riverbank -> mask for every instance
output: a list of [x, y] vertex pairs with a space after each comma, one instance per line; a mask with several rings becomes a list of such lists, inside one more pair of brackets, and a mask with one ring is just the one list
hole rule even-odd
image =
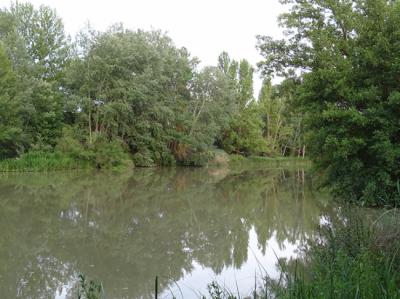
[[38, 172], [61, 171], [92, 169], [124, 170], [134, 166], [133, 165], [132, 161], [125, 156], [117, 157], [110, 156], [106, 154], [103, 155], [93, 154], [89, 152], [85, 155], [77, 156], [79, 155], [68, 154], [57, 151], [53, 152], [32, 151], [21, 155], [17, 158], [0, 160], [0, 172]]
[[83, 169], [87, 169], [92, 167], [89, 162], [81, 160], [65, 154], [57, 152], [50, 153], [36, 152], [29, 152], [18, 157], [20, 158], [0, 160], [0, 172], [36, 172], [53, 171], [66, 170]]
[[254, 167], [272, 166], [297, 167], [311, 166], [311, 162], [308, 158], [292, 157], [284, 157], [280, 156], [278, 157], [272, 157], [252, 156], [246, 157], [238, 155], [230, 155], [229, 166], [234, 167], [240, 167], [242, 168], [247, 166]]
[[[100, 154], [88, 152], [81, 155], [71, 154], [57, 151], [53, 152], [32, 151], [21, 155], [19, 158], [0, 160], [0, 172], [38, 172], [70, 170], [89, 169], [122, 170], [135, 166], [132, 160], [126, 155], [112, 155], [112, 153]], [[310, 160], [302, 158], [292, 157], [266, 157], [254, 156], [246, 157], [238, 155], [229, 155], [221, 150], [216, 150], [213, 158], [203, 166], [212, 167], [229, 167], [234, 169], [248, 167], [254, 168], [263, 167], [279, 166], [283, 167], [302, 166], [302, 167], [311, 165]], [[181, 165], [173, 165], [167, 167], [175, 167]]]

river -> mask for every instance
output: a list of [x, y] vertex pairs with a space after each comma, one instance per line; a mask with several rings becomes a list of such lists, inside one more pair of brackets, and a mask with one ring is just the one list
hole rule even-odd
[[214, 280], [235, 294], [238, 289], [242, 296], [250, 295], [256, 283], [260, 283], [267, 272], [272, 279], [279, 276], [278, 258], [289, 259], [295, 257], [308, 238], [314, 236], [317, 227], [338, 211], [327, 195], [316, 191], [305, 169], [296, 166], [285, 169], [278, 167], [257, 169], [197, 168], [137, 169], [127, 173], [67, 172], [12, 174], [0, 176], [0, 296], [5, 299], [22, 298], [77, 298], [77, 278], [80, 273], [102, 282], [107, 298], [154, 298], [154, 277], [158, 277], [160, 298], [199, 298], [200, 294], [207, 295], [207, 285]]

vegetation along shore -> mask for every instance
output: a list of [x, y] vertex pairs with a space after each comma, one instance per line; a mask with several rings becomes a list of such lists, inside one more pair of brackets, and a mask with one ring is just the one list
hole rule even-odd
[[[101, 32], [88, 25], [72, 38], [65, 33], [63, 21], [54, 9], [44, 5], [37, 7], [27, 2], [11, 2], [9, 6], [0, 8], [0, 172], [39, 172], [86, 169], [95, 170], [130, 170], [134, 168], [170, 166], [229, 168], [232, 181], [241, 175], [245, 178], [261, 169], [292, 167], [302, 174], [301, 185], [306, 184], [303, 166], [312, 169], [311, 185], [327, 191], [340, 208], [314, 225], [318, 234], [312, 234], [294, 259], [277, 259], [280, 278], [272, 277], [266, 272], [255, 283], [252, 298], [400, 298], [400, 232], [398, 208], [400, 197], [400, 0], [280, 0], [286, 9], [278, 21], [285, 36], [280, 40], [266, 35], [257, 35], [256, 47], [261, 57], [256, 67], [245, 59], [234, 59], [225, 51], [215, 58], [215, 65], [203, 66], [185, 47], [177, 47], [166, 33], [156, 30], [128, 29], [118, 23]], [[95, 299], [105, 297], [103, 286], [80, 275], [79, 298]], [[241, 290], [228, 290], [218, 283], [210, 281], [208, 298], [242, 298]], [[58, 215], [65, 217], [89, 217], [90, 204], [88, 198], [85, 212], [64, 213], [67, 204]], [[208, 189], [223, 196], [227, 194], [223, 179]], [[255, 95], [254, 80], [257, 70], [263, 79], [259, 93]], [[184, 177], [180, 177], [173, 192], [187, 188]], [[251, 231], [243, 216], [236, 218], [247, 231]], [[155, 283], [154, 297], [158, 296], [158, 273], [154, 273]], [[238, 203], [246, 192], [237, 192], [234, 197]], [[172, 192], [172, 185], [165, 184], [165, 193]], [[157, 212], [157, 221], [169, 213]], [[199, 179], [194, 178], [191, 186], [200, 186]], [[133, 177], [127, 186], [138, 186]], [[267, 198], [265, 189], [257, 195]], [[200, 222], [194, 216], [191, 224]]]

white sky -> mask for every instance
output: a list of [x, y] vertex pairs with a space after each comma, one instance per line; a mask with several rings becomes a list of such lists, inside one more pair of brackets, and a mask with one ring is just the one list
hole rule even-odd
[[[87, 21], [97, 30], [104, 30], [113, 23], [122, 22], [126, 28], [135, 29], [160, 29], [167, 32], [177, 46], [185, 46], [193, 56], [199, 57], [203, 65], [216, 65], [218, 55], [223, 51], [227, 51], [232, 58], [239, 59], [246, 58], [254, 65], [261, 59], [255, 48], [257, 34], [281, 37], [281, 31], [277, 24], [277, 17], [285, 8], [276, 0], [144, 0], [30, 0], [36, 6], [44, 4], [56, 9], [64, 22], [66, 31], [72, 36], [84, 26]], [[257, 95], [261, 82], [255, 74], [255, 92]], [[0, 8], [10, 5], [10, 0], [0, 0]], [[26, 0], [18, 0], [22, 3]]]

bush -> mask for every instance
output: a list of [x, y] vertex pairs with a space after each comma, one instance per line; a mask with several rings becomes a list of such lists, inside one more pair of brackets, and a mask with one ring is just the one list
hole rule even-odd
[[103, 134], [94, 134], [92, 143], [90, 143], [84, 139], [83, 141], [79, 140], [79, 134], [71, 127], [66, 126], [63, 130], [63, 136], [58, 141], [56, 148], [59, 151], [76, 159], [90, 164], [93, 168], [102, 169], [115, 169], [124, 168], [132, 165], [132, 162], [126, 150], [125, 150], [123, 142], [118, 139], [108, 140]]
[[132, 161], [127, 153], [123, 147], [123, 143], [117, 139], [109, 141], [100, 135], [89, 148], [89, 153], [90, 159], [97, 169], [118, 169], [122, 168], [127, 167], [132, 164]]
[[141, 151], [143, 152], [138, 152], [135, 154], [134, 154], [132, 158], [135, 165], [135, 166], [142, 167], [152, 167], [156, 166], [151, 154], [149, 151]]
[[132, 166], [132, 161], [123, 146], [123, 143], [117, 139], [109, 141], [104, 136], [100, 135], [95, 136], [93, 143], [89, 144], [85, 144], [78, 139], [73, 129], [67, 126], [63, 131], [63, 136], [59, 139], [54, 151], [36, 150], [32, 150], [15, 159], [8, 159], [0, 161], [0, 171], [41, 171], [60, 170], [81, 169], [86, 168], [109, 169], [118, 170], [122, 168], [127, 168]]
[[58, 151], [69, 155], [73, 157], [78, 159], [89, 160], [88, 154], [84, 146], [79, 140], [76, 135], [77, 135], [73, 128], [68, 126], [67, 126], [63, 128], [63, 133], [61, 138], [59, 139], [55, 148]]

